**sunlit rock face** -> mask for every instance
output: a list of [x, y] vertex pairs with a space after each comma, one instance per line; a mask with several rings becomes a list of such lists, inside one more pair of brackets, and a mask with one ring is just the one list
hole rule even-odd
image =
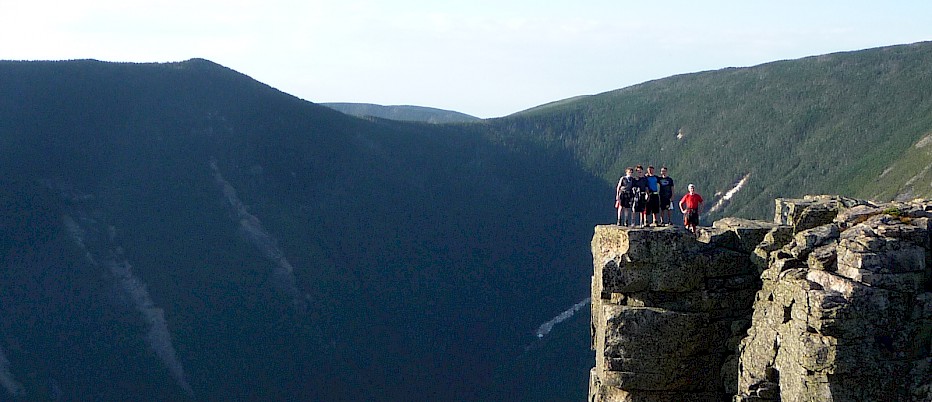
[[932, 215], [932, 201], [881, 204], [824, 196], [793, 200], [778, 200], [776, 219], [794, 227], [794, 236], [781, 248], [775, 248], [767, 254], [768, 266], [762, 274], [762, 287], [756, 298], [751, 328], [739, 347], [739, 391], [734, 401], [840, 401], [867, 400], [932, 401], [932, 354], [932, 282], [930, 278], [930, 219]]
[[755, 294], [760, 287], [759, 271], [750, 259], [752, 250], [777, 224], [730, 219], [707, 229], [698, 237], [679, 227], [631, 229], [614, 226], [598, 226], [592, 244], [595, 269], [592, 288], [593, 348], [596, 352], [596, 364], [591, 373], [590, 401], [671, 401], [698, 400], [719, 401], [735, 389], [735, 376], [723, 377], [722, 373], [735, 371], [737, 344], [747, 329]]
[[611, 226], [596, 227], [592, 243], [594, 270], [592, 285], [592, 346], [595, 351], [595, 365], [590, 375], [590, 401], [827, 401], [872, 400], [922, 401], [932, 398], [932, 272], [929, 249], [932, 202], [881, 204], [833, 196], [813, 196], [800, 199], [777, 199], [774, 223], [725, 218], [702, 230], [698, 238], [679, 228], [630, 229]]

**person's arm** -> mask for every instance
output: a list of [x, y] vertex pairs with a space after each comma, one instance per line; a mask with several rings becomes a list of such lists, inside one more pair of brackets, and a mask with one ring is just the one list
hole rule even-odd
[[685, 214], [686, 212], [685, 208], [684, 207], [685, 195], [679, 202], [679, 207], [681, 211], [681, 213]]

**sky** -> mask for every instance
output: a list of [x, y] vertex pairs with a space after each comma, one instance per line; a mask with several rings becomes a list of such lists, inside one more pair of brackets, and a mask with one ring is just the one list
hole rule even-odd
[[499, 117], [557, 100], [609, 91], [673, 75], [732, 67], [745, 67], [778, 60], [932, 40], [932, 1], [791, 0], [765, 1], [494, 0], [404, 0], [382, 1], [330, 0], [0, 0], [0, 60], [47, 60], [92, 59], [121, 62], [173, 62], [203, 57], [310, 102], [345, 102], [425, 106], [458, 111], [484, 118]]

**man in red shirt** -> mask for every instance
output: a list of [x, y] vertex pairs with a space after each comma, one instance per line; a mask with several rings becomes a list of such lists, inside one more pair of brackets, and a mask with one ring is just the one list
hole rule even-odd
[[684, 226], [695, 234], [698, 234], [699, 214], [703, 200], [699, 193], [696, 193], [694, 184], [688, 184], [688, 193], [683, 196], [679, 203], [680, 210], [684, 215]]

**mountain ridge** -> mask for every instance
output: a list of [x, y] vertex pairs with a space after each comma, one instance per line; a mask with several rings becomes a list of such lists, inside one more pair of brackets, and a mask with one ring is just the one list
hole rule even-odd
[[423, 106], [403, 105], [381, 105], [365, 103], [329, 102], [320, 104], [350, 115], [361, 117], [374, 117], [402, 121], [412, 121], [438, 124], [443, 123], [460, 123], [481, 121], [480, 118], [459, 112]]
[[[928, 86], [929, 72], [924, 67], [932, 58], [932, 44], [924, 42], [760, 64], [754, 67], [735, 68], [678, 75], [599, 94], [536, 112], [495, 120], [500, 129], [515, 136], [531, 129], [531, 136], [544, 143], [570, 150], [592, 172], [612, 184], [622, 173], [624, 167], [640, 163], [669, 164], [672, 176], [698, 183], [703, 194], [725, 193], [746, 174], [752, 173], [747, 190], [735, 195], [745, 211], [726, 208], [722, 213], [757, 218], [767, 215], [769, 200], [778, 196], [801, 196], [806, 193], [831, 192], [890, 199], [905, 191], [894, 182], [876, 183], [860, 178], [866, 168], [874, 178], [893, 165], [914, 176], [930, 163], [929, 155], [909, 148], [932, 131], [929, 97], [923, 96]], [[700, 177], [691, 172], [721, 171], [719, 175]], [[916, 196], [932, 196], [927, 188], [912, 193]], [[791, 175], [801, 176], [798, 183], [786, 182]], [[915, 163], [903, 163], [900, 158], [910, 158]], [[765, 169], [756, 168], [756, 164], [767, 164]], [[781, 157], [770, 154], [779, 149]], [[682, 175], [680, 166], [689, 166]], [[748, 200], [748, 194], [760, 195]], [[840, 164], [831, 167], [823, 162]]]
[[[357, 119], [285, 94], [240, 75], [197, 61], [191, 63], [126, 65], [87, 62], [1, 63], [0, 136], [6, 151], [0, 163], [13, 186], [2, 188], [8, 208], [0, 234], [7, 264], [1, 294], [18, 296], [0, 299], [3, 318], [4, 349], [12, 374], [28, 395], [51, 395], [53, 387], [68, 395], [112, 399], [128, 394], [172, 399], [287, 395], [300, 398], [398, 400], [416, 389], [432, 398], [475, 399], [495, 391], [492, 377], [513, 378], [511, 366], [536, 327], [554, 313], [540, 304], [559, 306], [575, 303], [585, 292], [585, 278], [575, 275], [572, 262], [585, 258], [584, 239], [592, 213], [566, 220], [558, 213], [574, 193], [589, 193], [602, 184], [574, 168], [570, 158], [526, 144], [519, 156], [495, 144], [478, 129]], [[535, 207], [536, 217], [526, 212], [534, 189], [554, 188], [545, 178], [563, 176], [574, 186], [551, 192], [555, 204]], [[76, 353], [56, 340], [62, 329], [63, 321], [89, 368], [78, 370], [70, 359], [48, 357], [48, 364], [35, 361], [41, 350], [67, 357]], [[31, 284], [36, 274], [71, 279], [48, 289]], [[34, 310], [47, 311], [48, 318], [26, 328], [15, 323], [32, 320]], [[537, 232], [578, 233], [551, 239], [533, 237]], [[112, 319], [125, 323], [104, 334], [94, 335]], [[95, 388], [102, 375], [116, 379], [113, 387]], [[308, 311], [293, 307], [296, 294], [308, 301]], [[84, 320], [59, 317], [69, 310], [79, 310]], [[68, 310], [47, 300], [76, 300]], [[146, 342], [146, 333], [159, 334], [160, 343]], [[135, 368], [120, 373], [110, 362]], [[147, 288], [148, 298], [129, 291]], [[24, 223], [17, 216], [42, 216]], [[363, 362], [345, 356], [367, 356]]]
[[[702, 219], [726, 215], [760, 216], [777, 192], [790, 198], [797, 192], [870, 192], [893, 198], [911, 186], [916, 196], [925, 193], [932, 159], [922, 141], [931, 132], [927, 66], [932, 46], [924, 43], [745, 68], [680, 75], [503, 117], [466, 124], [429, 124], [355, 118], [280, 91], [202, 58], [176, 63], [0, 62], [0, 167], [5, 174], [0, 191], [0, 262], [0, 344], [10, 375], [30, 398], [61, 394], [108, 400], [131, 394], [161, 399], [214, 398], [401, 399], [417, 393], [431, 400], [571, 399], [585, 393], [591, 355], [586, 344], [586, 316], [578, 314], [540, 340], [533, 331], [589, 294], [589, 244], [593, 222], [614, 222], [614, 185], [621, 167], [638, 163], [669, 164], [679, 187], [694, 181], [712, 205], [746, 176], [746, 184], [725, 206]], [[171, 344], [152, 343], [145, 334], [161, 333], [160, 313]], [[150, 302], [130, 290], [134, 282], [146, 288]], [[81, 229], [68, 231], [66, 215]], [[71, 233], [85, 233], [84, 247]]]

